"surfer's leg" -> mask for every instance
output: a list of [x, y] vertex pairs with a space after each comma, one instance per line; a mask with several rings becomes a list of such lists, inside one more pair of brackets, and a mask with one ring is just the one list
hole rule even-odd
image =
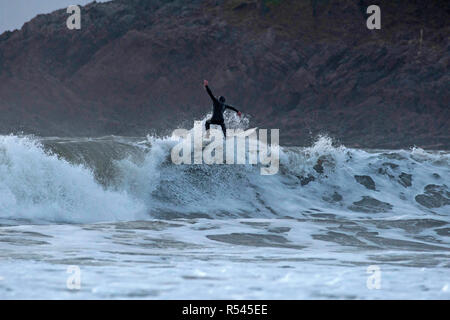
[[226, 127], [224, 123], [222, 122], [220, 125], [222, 129], [225, 139], [226, 137]]
[[211, 119], [210, 119], [206, 121], [205, 124], [206, 133], [205, 135], [205, 139], [209, 139], [210, 135], [210, 131]]

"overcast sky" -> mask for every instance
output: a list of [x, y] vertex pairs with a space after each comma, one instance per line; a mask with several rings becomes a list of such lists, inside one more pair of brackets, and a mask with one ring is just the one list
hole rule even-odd
[[[8, 30], [20, 29], [24, 23], [30, 20], [38, 14], [45, 13], [49, 13], [55, 10], [68, 7], [68, 6], [73, 4], [84, 5], [94, 1], [92, 0], [0, 0], [0, 34]], [[105, 2], [110, 0], [97, 0], [97, 2]]]

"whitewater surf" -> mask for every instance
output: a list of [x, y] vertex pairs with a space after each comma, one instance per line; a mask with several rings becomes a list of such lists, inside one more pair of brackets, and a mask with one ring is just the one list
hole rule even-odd
[[[2, 245], [0, 271], [0, 297], [7, 298], [69, 297], [74, 298], [243, 298], [372, 298], [407, 297], [411, 289], [421, 298], [449, 298], [448, 260], [449, 256], [450, 153], [413, 148], [409, 150], [363, 150], [334, 145], [330, 138], [322, 136], [310, 147], [280, 147], [280, 170], [276, 175], [260, 176], [259, 165], [176, 165], [171, 162], [171, 150], [179, 141], [173, 137], [44, 138], [8, 135], [0, 137], [0, 241]], [[78, 266], [83, 274], [82, 289], [75, 293], [54, 289], [65, 283], [67, 266]], [[367, 267], [378, 266], [383, 273], [383, 291], [367, 289]]]

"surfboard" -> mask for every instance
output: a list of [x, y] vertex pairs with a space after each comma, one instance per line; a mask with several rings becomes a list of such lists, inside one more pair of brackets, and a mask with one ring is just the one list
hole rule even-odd
[[[255, 128], [248, 129], [233, 135], [231, 135], [235, 137], [248, 136], [254, 133], [258, 128], [259, 127], [255, 127]], [[204, 141], [210, 142], [211, 140], [211, 135], [208, 136], [208, 138], [206, 133], [204, 133], [202, 138], [203, 138]], [[232, 136], [228, 136], [226, 137], [230, 137]]]
[[[257, 127], [249, 129], [238, 133], [231, 136], [227, 136], [227, 138], [236, 137], [244, 137], [249, 136], [256, 132], [256, 130], [259, 128]], [[211, 140], [212, 136], [211, 134], [208, 139], [206, 136], [206, 132], [205, 134], [204, 132], [203, 139], [202, 151], [211, 143], [212, 139]], [[226, 139], [224, 139], [223, 142], [226, 143]]]

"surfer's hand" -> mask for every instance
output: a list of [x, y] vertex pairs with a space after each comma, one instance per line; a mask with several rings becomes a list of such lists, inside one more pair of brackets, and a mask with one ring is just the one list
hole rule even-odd
[[204, 85], [205, 87], [209, 85], [207, 84], [209, 84], [207, 80], [204, 80]]
[[236, 114], [240, 117], [242, 116], [242, 113], [240, 111]]

